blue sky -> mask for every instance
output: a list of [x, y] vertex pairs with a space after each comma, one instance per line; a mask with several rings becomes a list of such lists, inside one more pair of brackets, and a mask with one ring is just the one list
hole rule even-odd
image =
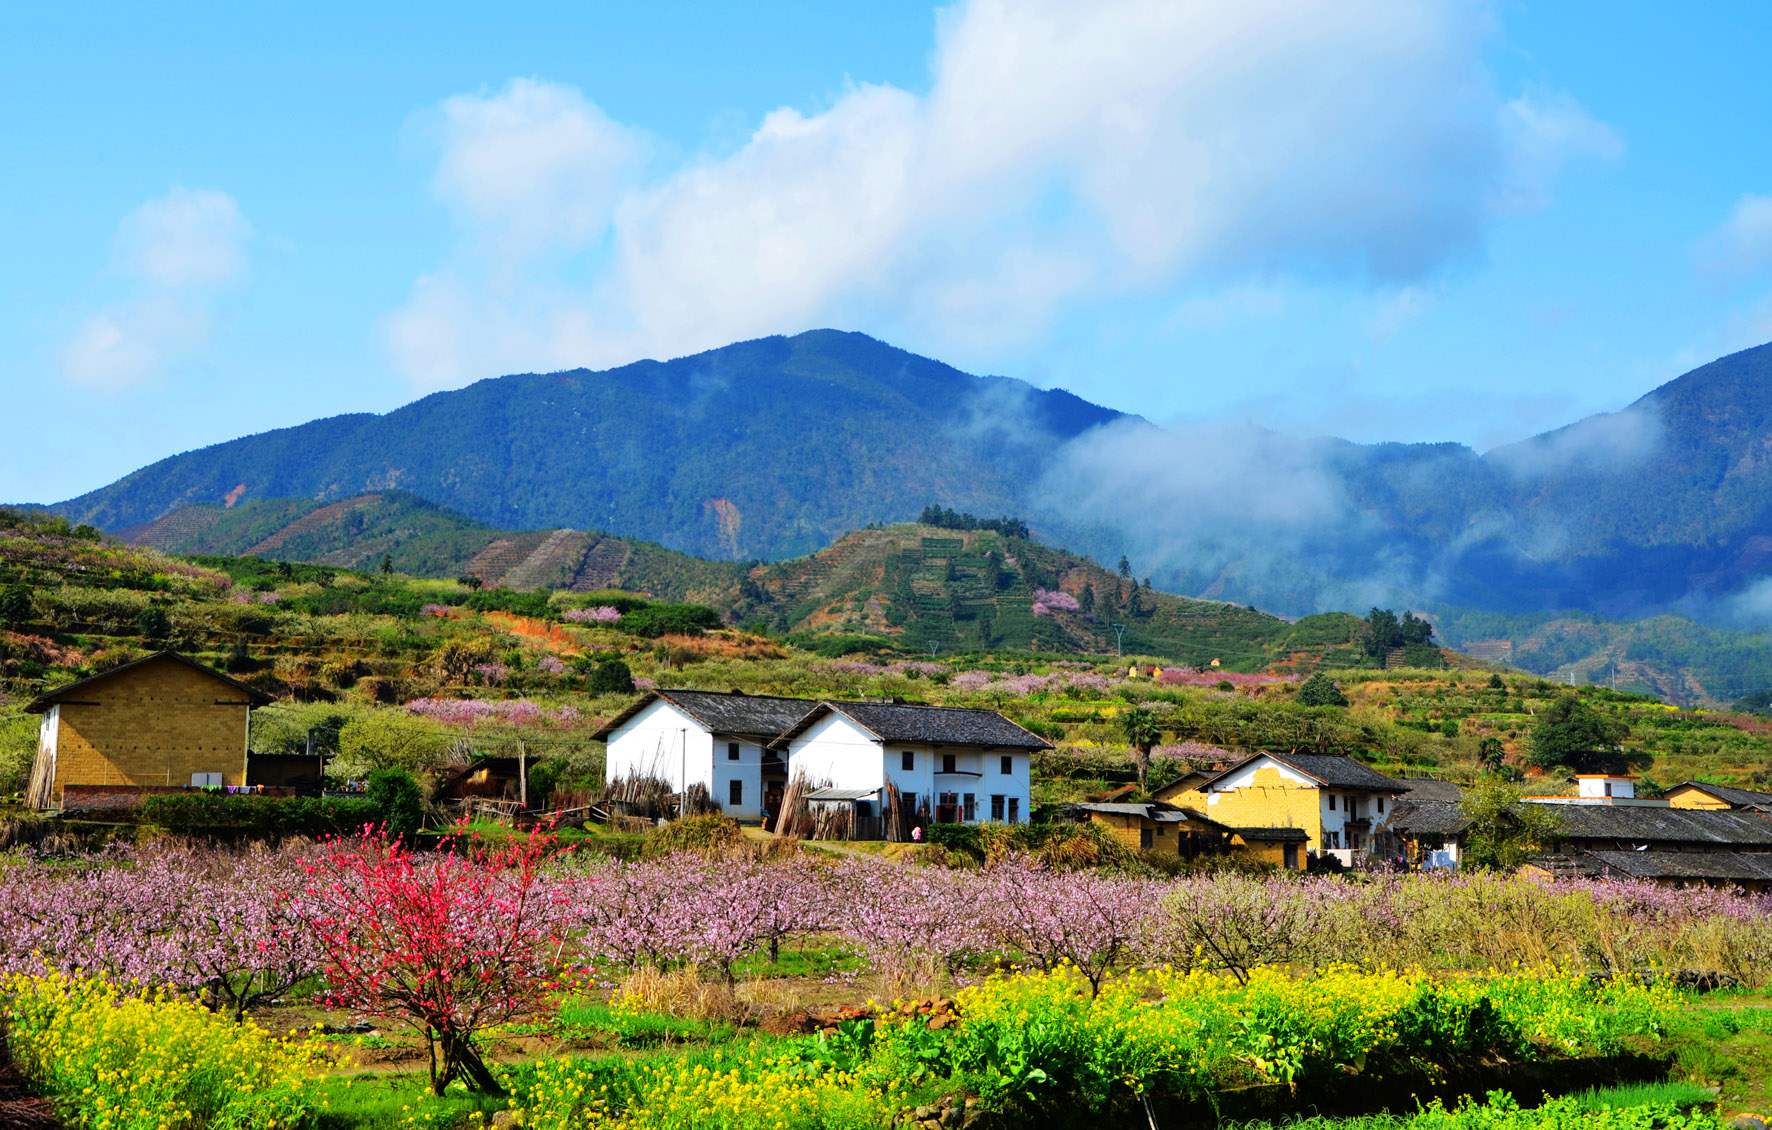
[[983, 0], [942, 10], [911, 4], [384, 6], [44, 6], [12, 13], [0, 49], [0, 358], [16, 425], [0, 454], [0, 498], [50, 502], [93, 488], [166, 454], [324, 415], [385, 409], [487, 375], [677, 355], [748, 337], [828, 325], [860, 330], [972, 370], [1020, 377], [1157, 419], [1249, 420], [1293, 432], [1489, 446], [1623, 404], [1699, 362], [1772, 338], [1771, 10], [1762, 4], [1478, 4], [1392, 0], [1204, 5], [1105, 0], [1087, 6]]

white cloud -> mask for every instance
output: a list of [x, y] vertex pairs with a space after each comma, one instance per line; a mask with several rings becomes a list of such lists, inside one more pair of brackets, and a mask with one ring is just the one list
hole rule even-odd
[[674, 356], [741, 338], [834, 323], [907, 334], [937, 347], [981, 348], [1034, 341], [1063, 309], [1122, 292], [1194, 294], [1270, 284], [1279, 275], [1330, 276], [1403, 293], [1475, 248], [1497, 212], [1541, 204], [1558, 167], [1573, 155], [1616, 152], [1616, 138], [1565, 98], [1502, 99], [1483, 60], [1495, 32], [1477, 0], [1252, 0], [1235, 6], [1153, 0], [971, 0], [940, 14], [927, 95], [876, 85], [853, 85], [820, 113], [774, 110], [736, 151], [641, 175], [649, 144], [570, 88], [532, 80], [443, 102], [436, 192], [462, 226], [461, 244], [384, 324], [394, 360], [420, 385], [436, 387], [512, 369], [614, 363], [641, 355]]
[[1758, 195], [1749, 193], [1740, 199], [1717, 230], [1698, 245], [1695, 256], [1696, 264], [1701, 273], [1726, 280], [1738, 280], [1772, 268], [1772, 195]]
[[220, 191], [176, 188], [164, 196], [147, 201], [125, 216], [118, 226], [111, 270], [126, 281], [132, 294], [85, 317], [62, 348], [61, 367], [64, 379], [82, 386], [118, 390], [151, 381], [173, 363], [201, 349], [210, 340], [212, 302], [219, 291], [243, 278], [247, 268], [245, 245], [253, 232], [232, 197]]

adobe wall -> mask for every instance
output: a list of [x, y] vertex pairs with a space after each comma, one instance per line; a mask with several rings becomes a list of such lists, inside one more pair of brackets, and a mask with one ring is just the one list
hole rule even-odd
[[243, 704], [244, 693], [170, 658], [131, 669], [83, 689], [59, 704], [59, 725], [56, 740], [54, 790], [58, 797], [68, 784], [189, 785], [194, 772], [221, 773], [224, 785], [245, 785], [249, 707]]
[[1305, 848], [1316, 849], [1321, 847], [1321, 814], [1319, 790], [1300, 785], [1270, 766], [1256, 768], [1249, 783], [1236, 788], [1208, 793], [1203, 806], [1185, 805], [1199, 808], [1214, 821], [1234, 827], [1296, 827], [1305, 831], [1308, 838]]

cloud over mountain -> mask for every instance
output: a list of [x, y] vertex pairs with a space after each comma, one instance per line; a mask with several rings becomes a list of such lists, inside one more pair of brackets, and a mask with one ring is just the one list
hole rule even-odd
[[1483, 58], [1496, 36], [1486, 6], [1453, 0], [1215, 5], [1113, 0], [1083, 6], [1038, 0], [971, 0], [941, 14], [927, 92], [854, 83], [820, 111], [774, 110], [738, 149], [663, 163], [642, 131], [613, 121], [579, 90], [531, 79], [446, 100], [436, 113], [439, 165], [433, 188], [458, 223], [458, 244], [383, 324], [393, 359], [420, 387], [449, 387], [483, 372], [615, 363], [643, 355], [676, 355], [744, 337], [824, 323], [865, 323], [944, 348], [975, 349], [1038, 341], [1059, 314], [1115, 294], [1242, 286], [1284, 273], [1405, 287], [1478, 250], [1494, 215], [1542, 204], [1559, 167], [1573, 156], [1616, 152], [1615, 135], [1556, 93], [1503, 97]]

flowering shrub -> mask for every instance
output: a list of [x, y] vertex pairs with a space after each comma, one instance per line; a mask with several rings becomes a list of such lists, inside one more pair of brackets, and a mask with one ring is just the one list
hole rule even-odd
[[1076, 597], [1063, 591], [1050, 591], [1043, 589], [1034, 589], [1032, 611], [1035, 616], [1050, 616], [1057, 612], [1080, 612], [1080, 605]]
[[[999, 976], [960, 992], [952, 1052], [955, 1069], [979, 1073], [986, 1096], [1058, 1091], [1104, 1102], [1114, 1087], [1188, 1094], [1249, 1079], [1291, 1083], [1388, 1056], [1495, 1052], [1511, 1056], [1612, 1052], [1625, 1033], [1657, 1034], [1676, 1003], [1671, 989], [1622, 980], [1596, 988], [1582, 974], [1545, 970], [1460, 979], [1437, 979], [1420, 970], [1363, 972], [1347, 966], [1296, 977], [1269, 967], [1251, 972], [1247, 984], [1203, 969], [1181, 974], [1166, 967], [1109, 979], [1092, 999], [1088, 982], [1069, 969]], [[1005, 1065], [1037, 1066], [1039, 1078]]]
[[550, 654], [542, 656], [537, 663], [537, 670], [544, 674], [556, 675], [563, 674], [566, 670], [566, 665], [559, 657]]
[[592, 608], [580, 608], [570, 609], [561, 614], [564, 620], [575, 623], [613, 623], [621, 618], [621, 612], [614, 607], [601, 606]]
[[308, 1126], [318, 1109], [309, 1081], [326, 1063], [318, 1041], [278, 1040], [251, 1023], [237, 1024], [160, 993], [135, 996], [101, 980], [54, 974], [36, 977], [15, 974], [0, 982], [0, 1009], [8, 1016], [10, 1049], [23, 1072], [45, 1093], [73, 1114], [73, 1122], [90, 1130], [182, 1130], [211, 1126], [255, 1130]]
[[549, 724], [568, 725], [580, 720], [580, 711], [568, 705], [551, 711], [530, 700], [522, 699], [491, 701], [464, 699], [421, 698], [406, 703], [404, 709], [410, 714], [454, 725], [466, 726], [484, 722], [495, 722], [518, 726]]
[[561, 1059], [540, 1064], [521, 1096], [520, 1125], [535, 1130], [577, 1130], [586, 1126], [624, 1130], [740, 1130], [821, 1130], [837, 1126], [859, 1130], [891, 1127], [898, 1104], [890, 1098], [901, 1084], [863, 1079], [809, 1047], [805, 1053], [778, 1053], [754, 1045], [732, 1054], [719, 1052], [657, 1064], [638, 1065]]
[[539, 1012], [555, 982], [570, 888], [541, 883], [540, 865], [552, 846], [544, 835], [497, 850], [476, 848], [423, 859], [397, 841], [367, 834], [355, 841], [332, 841], [323, 855], [307, 867], [313, 881], [308, 893], [317, 905], [310, 924], [324, 956], [325, 1003], [403, 1022], [416, 1029], [431, 1048], [431, 1083], [439, 1096], [459, 1075], [474, 1087], [497, 1093], [501, 1088], [473, 1045], [476, 1032]]

